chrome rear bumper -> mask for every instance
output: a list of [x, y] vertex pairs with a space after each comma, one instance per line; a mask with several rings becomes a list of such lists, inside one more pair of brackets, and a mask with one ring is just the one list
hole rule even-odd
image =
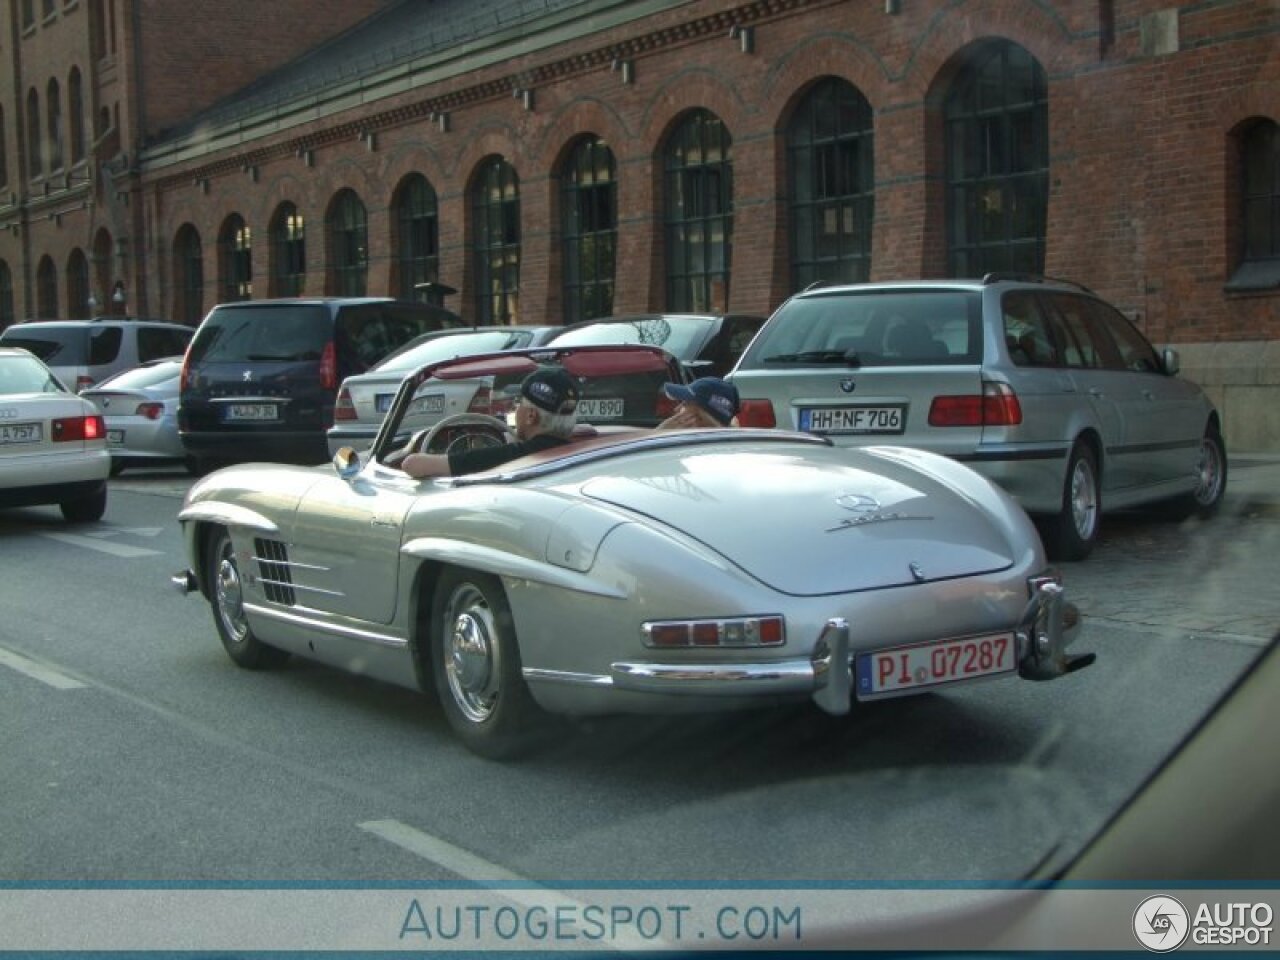
[[[845, 618], [827, 620], [811, 658], [753, 663], [684, 663], [614, 662], [606, 683], [616, 689], [650, 694], [743, 697], [777, 695], [810, 695], [818, 707], [834, 715], [849, 713], [853, 700], [853, 665], [850, 653], [850, 626]], [[1017, 673], [1024, 679], [1039, 681], [1055, 679], [1094, 663], [1095, 653], [1067, 654], [1080, 628], [1080, 615], [1076, 607], [1065, 599], [1062, 586], [1053, 580], [1036, 583], [1032, 596], [1014, 628], [1017, 646]]]

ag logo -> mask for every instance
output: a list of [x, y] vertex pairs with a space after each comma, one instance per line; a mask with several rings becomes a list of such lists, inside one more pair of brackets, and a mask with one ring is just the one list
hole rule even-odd
[[1189, 932], [1190, 918], [1186, 910], [1177, 899], [1165, 895], [1158, 895], [1147, 898], [1139, 905], [1133, 917], [1133, 931], [1139, 942], [1150, 951], [1161, 953], [1172, 951], [1182, 945]]

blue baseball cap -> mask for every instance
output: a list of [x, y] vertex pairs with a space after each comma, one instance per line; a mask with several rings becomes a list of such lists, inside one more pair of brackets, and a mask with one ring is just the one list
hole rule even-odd
[[722, 379], [714, 377], [699, 378], [688, 385], [669, 383], [664, 385], [665, 394], [673, 399], [682, 402], [694, 402], [709, 413], [719, 423], [727, 427], [739, 411], [739, 393], [734, 385]]

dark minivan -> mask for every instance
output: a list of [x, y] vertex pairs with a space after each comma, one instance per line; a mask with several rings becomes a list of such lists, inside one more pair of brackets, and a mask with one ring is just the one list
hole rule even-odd
[[425, 332], [465, 325], [458, 315], [434, 305], [382, 298], [316, 298], [233, 302], [216, 306], [201, 323], [186, 355], [180, 387], [179, 432], [187, 454], [201, 470], [220, 462], [254, 460], [320, 462], [328, 459], [326, 431], [332, 424], [337, 388], [346, 377], [364, 372], [392, 351]]

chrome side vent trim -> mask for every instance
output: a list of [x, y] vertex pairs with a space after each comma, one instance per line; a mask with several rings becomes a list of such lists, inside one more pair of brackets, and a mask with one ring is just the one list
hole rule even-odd
[[258, 564], [260, 581], [264, 589], [266, 598], [269, 602], [292, 606], [297, 602], [290, 571], [286, 544], [280, 541], [258, 538], [254, 538], [255, 558]]

